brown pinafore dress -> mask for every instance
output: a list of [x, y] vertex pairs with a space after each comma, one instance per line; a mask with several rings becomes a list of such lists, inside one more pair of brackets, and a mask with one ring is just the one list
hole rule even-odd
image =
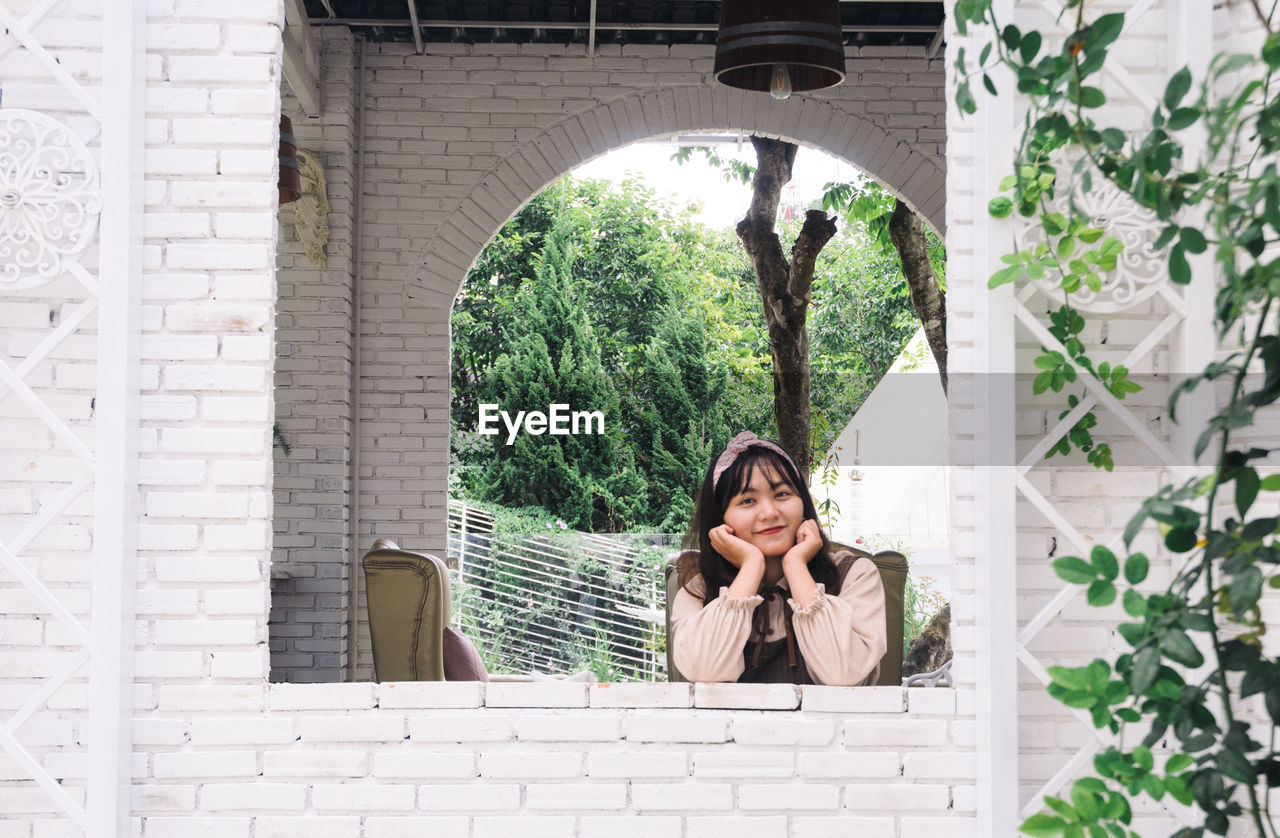
[[[777, 683], [816, 684], [806, 667], [803, 656], [795, 640], [792, 619], [793, 612], [788, 602], [789, 590], [776, 585], [759, 593], [765, 600], [753, 611], [751, 638], [763, 638], [769, 625], [770, 600], [777, 599], [783, 610], [785, 637], [777, 640], [748, 640], [744, 648], [744, 671], [738, 680], [739, 683]], [[847, 556], [837, 564], [837, 577], [841, 587], [858, 556]]]

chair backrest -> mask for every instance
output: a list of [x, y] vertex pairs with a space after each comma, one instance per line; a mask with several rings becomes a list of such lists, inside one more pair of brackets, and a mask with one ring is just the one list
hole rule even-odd
[[403, 550], [388, 539], [378, 539], [362, 560], [376, 681], [444, 681], [443, 632], [450, 619], [450, 587], [447, 567], [438, 557]]
[[[856, 555], [870, 558], [877, 566], [885, 592], [886, 610], [887, 651], [881, 662], [877, 685], [900, 686], [903, 657], [904, 615], [904, 598], [908, 564], [905, 556], [899, 552], [887, 550], [874, 554], [860, 548], [832, 542], [832, 551], [846, 550]], [[666, 593], [667, 667], [669, 681], [676, 682], [688, 681], [674, 665], [671, 626], [671, 608], [680, 586], [677, 555], [668, 560], [665, 570]]]

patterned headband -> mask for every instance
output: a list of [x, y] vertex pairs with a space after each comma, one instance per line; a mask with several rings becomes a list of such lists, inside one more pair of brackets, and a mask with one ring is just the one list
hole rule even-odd
[[799, 473], [792, 458], [778, 445], [770, 441], [761, 439], [749, 431], [744, 431], [736, 436], [729, 442], [724, 451], [717, 460], [713, 472], [713, 490], [717, 487], [722, 474], [734, 463], [739, 456], [750, 447], [755, 446], [764, 447], [781, 455]]

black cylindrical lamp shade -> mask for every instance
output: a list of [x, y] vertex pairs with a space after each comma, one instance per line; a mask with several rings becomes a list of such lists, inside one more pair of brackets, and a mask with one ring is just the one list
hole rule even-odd
[[769, 92], [775, 65], [786, 65], [794, 92], [818, 90], [840, 84], [845, 79], [845, 61], [838, 0], [723, 0], [715, 55], [714, 76], [717, 81], [735, 88]]

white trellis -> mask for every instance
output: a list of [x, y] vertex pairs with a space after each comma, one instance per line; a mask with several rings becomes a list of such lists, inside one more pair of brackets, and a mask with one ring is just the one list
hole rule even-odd
[[[58, 669], [31, 687], [22, 705], [0, 725], [0, 745], [69, 820], [92, 836], [125, 834], [129, 815], [135, 550], [140, 276], [141, 150], [143, 5], [132, 0], [118, 0], [102, 5], [102, 87], [78, 81], [40, 41], [41, 27], [86, 12], [57, 0], [42, 0], [20, 15], [0, 3], [0, 63], [22, 51], [59, 84], [80, 110], [45, 113], [13, 107], [0, 111], [0, 301], [47, 286], [51, 303], [61, 307], [60, 322], [22, 358], [0, 359], [0, 399], [15, 400], [37, 417], [76, 462], [77, 474], [52, 497], [45, 496], [14, 535], [0, 540], [0, 572], [17, 579], [75, 646]], [[50, 698], [72, 680], [83, 681], [88, 664], [88, 723], [83, 805], [19, 738], [21, 727], [46, 709]], [[87, 625], [40, 576], [36, 539], [68, 515], [74, 502], [92, 488], [90, 621]], [[44, 388], [28, 379], [74, 335], [96, 333], [96, 383], [92, 395], [92, 426], [67, 421], [43, 396]]]
[[[1032, 795], [1021, 801], [1015, 792], [1024, 776], [1018, 758], [1025, 749], [1009, 719], [1020, 719], [1017, 696], [1019, 664], [1042, 685], [1050, 682], [1045, 657], [1031, 650], [1034, 640], [1059, 623], [1064, 608], [1080, 593], [1080, 585], [1064, 585], [1026, 622], [1019, 627], [1014, 603], [1037, 592], [1018, 582], [1017, 520], [1008, 514], [1021, 498], [1039, 512], [1057, 532], [1064, 553], [1088, 554], [1097, 542], [1121, 553], [1121, 531], [1085, 534], [1027, 475], [1084, 413], [1096, 409], [1118, 421], [1167, 474], [1180, 482], [1199, 473], [1192, 465], [1193, 432], [1212, 414], [1211, 395], [1202, 392], [1179, 403], [1179, 423], [1165, 442], [1141, 418], [1090, 375], [1078, 379], [1087, 391], [1079, 404], [1054, 425], [1023, 457], [1014, 458], [1014, 411], [1030, 394], [1013, 392], [1014, 326], [1019, 323], [1041, 346], [1069, 355], [1029, 305], [1052, 288], [1028, 283], [1015, 295], [1008, 286], [986, 294], [990, 305], [979, 308], [977, 335], [988, 365], [985, 388], [978, 387], [978, 428], [988, 436], [978, 450], [977, 498], [987, 532], [979, 536], [978, 551], [986, 550], [986, 575], [978, 582], [980, 650], [986, 642], [989, 651], [979, 671], [981, 732], [990, 737], [981, 761], [982, 805], [989, 807], [989, 834], [1011, 834], [1017, 822], [1042, 808], [1042, 796], [1060, 793], [1100, 748], [1114, 742], [1108, 731], [1096, 729], [1088, 713], [1072, 710], [1089, 736]], [[1171, 348], [1170, 365], [1179, 372], [1197, 372], [1213, 359], [1213, 264], [1207, 255], [1193, 263], [1194, 283], [1183, 289], [1169, 284], [1163, 258], [1150, 247], [1160, 230], [1156, 219], [1116, 192], [1099, 185], [1080, 207], [1125, 244], [1125, 255], [1113, 281], [1098, 293], [1073, 295], [1072, 306], [1100, 317], [1119, 314], [1149, 299], [1162, 316], [1120, 362], [1132, 369], [1163, 344]], [[1029, 231], [986, 219], [985, 203], [1012, 163], [1006, 147], [1018, 124], [1018, 105], [1008, 95], [981, 103], [974, 182], [975, 230], [989, 248], [980, 263], [978, 283], [1001, 266], [998, 259], [1014, 242], [1029, 243]], [[1212, 5], [1190, 0], [1145, 0], [1125, 7], [1127, 35], [1164, 17], [1169, 73], [1186, 64], [1197, 79], [1205, 76], [1213, 41], [1194, 34], [1213, 32]], [[1126, 50], [1118, 48], [1111, 52], [1106, 69], [1114, 96], [1149, 113], [1163, 89], [1151, 90], [1126, 68]], [[1058, 18], [1062, 8], [1052, 0], [1021, 4], [996, 1], [1002, 20], [1035, 18], [1036, 29]], [[1188, 163], [1198, 159], [1203, 137], [1189, 133]], [[1071, 20], [1059, 23], [1059, 35], [1069, 35]], [[1112, 10], [1091, 7], [1090, 16]]]

